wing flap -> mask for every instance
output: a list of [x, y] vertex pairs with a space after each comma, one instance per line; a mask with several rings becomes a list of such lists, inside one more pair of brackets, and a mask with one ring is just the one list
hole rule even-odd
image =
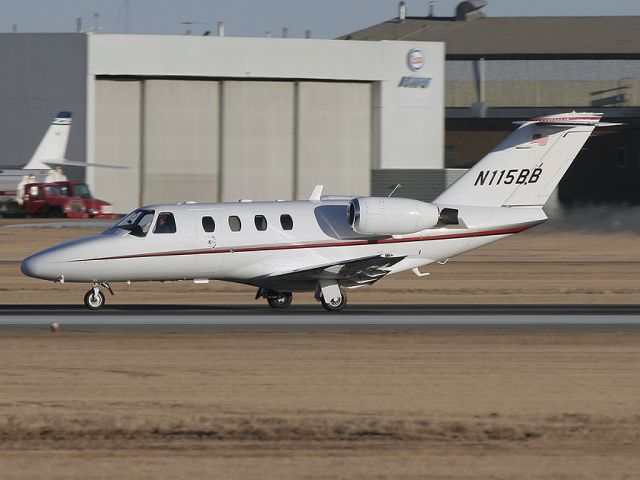
[[265, 280], [269, 285], [288, 284], [316, 284], [320, 280], [334, 280], [341, 285], [346, 287], [370, 284], [375, 282], [389, 273], [389, 268], [403, 260], [405, 256], [376, 255], [339, 262], [328, 263], [271, 275]]

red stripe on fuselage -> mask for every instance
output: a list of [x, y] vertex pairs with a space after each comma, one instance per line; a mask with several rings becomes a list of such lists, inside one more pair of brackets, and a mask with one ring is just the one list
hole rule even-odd
[[280, 245], [249, 247], [228, 248], [213, 250], [201, 250], [160, 252], [96, 258], [92, 259], [74, 260], [78, 261], [110, 260], [170, 256], [195, 255], [206, 254], [235, 253], [263, 251], [286, 250], [308, 248], [321, 248], [386, 244], [438, 240], [491, 236], [518, 233], [530, 228], [536, 224], [524, 226], [494, 230], [453, 234], [448, 234], [420, 237], [396, 238], [348, 241], [344, 242], [321, 243], [290, 245]]

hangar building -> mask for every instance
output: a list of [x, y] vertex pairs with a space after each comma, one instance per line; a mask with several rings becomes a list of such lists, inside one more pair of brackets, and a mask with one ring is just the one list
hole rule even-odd
[[74, 115], [68, 159], [126, 166], [127, 170], [87, 169], [87, 178], [96, 196], [112, 202], [120, 213], [153, 202], [307, 198], [315, 184], [325, 184], [325, 194], [371, 194], [373, 172], [388, 170], [434, 169], [440, 172], [444, 165], [444, 44], [437, 42], [405, 41], [355, 42], [333, 40], [172, 36], [72, 34], [11, 34], [0, 34], [0, 61], [5, 73], [0, 79], [0, 103], [5, 114], [0, 119], [4, 164], [24, 165], [56, 111], [71, 110]]
[[401, 1], [398, 17], [347, 35], [341, 39], [378, 41], [382, 40], [429, 41], [446, 42], [445, 86], [445, 131], [446, 166], [462, 168], [471, 166], [513, 129], [512, 121], [563, 111], [577, 110], [603, 112], [608, 122], [625, 122], [625, 126], [614, 129], [602, 129], [589, 141], [560, 184], [560, 201], [613, 202], [640, 203], [640, 94], [640, 16], [584, 17], [487, 17], [481, 12], [486, 0], [471, 0], [460, 3], [452, 16], [439, 16], [425, 8], [423, 15], [409, 16]]

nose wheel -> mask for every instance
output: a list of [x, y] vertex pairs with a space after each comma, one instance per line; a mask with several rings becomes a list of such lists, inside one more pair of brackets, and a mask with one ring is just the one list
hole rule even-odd
[[99, 286], [102, 286], [108, 289], [113, 296], [113, 292], [110, 286], [105, 282], [93, 283], [93, 284], [91, 289], [87, 291], [84, 297], [84, 303], [87, 308], [91, 310], [98, 310], [102, 308], [105, 304], [105, 298], [104, 294], [100, 291]]
[[94, 291], [94, 289], [89, 289], [91, 290], [87, 291], [84, 297], [84, 302], [85, 306], [91, 310], [99, 310], [104, 306], [105, 302], [105, 298], [104, 294], [100, 291], [96, 289], [98, 291]]

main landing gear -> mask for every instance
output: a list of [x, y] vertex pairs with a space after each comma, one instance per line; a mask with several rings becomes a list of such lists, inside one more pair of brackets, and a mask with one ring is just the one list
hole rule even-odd
[[113, 291], [109, 284], [105, 282], [93, 282], [91, 289], [87, 291], [84, 297], [84, 302], [85, 306], [91, 310], [99, 310], [104, 306], [105, 302], [105, 298], [104, 294], [100, 291], [99, 286], [106, 288], [113, 296]]
[[[344, 309], [347, 303], [347, 296], [343, 289], [336, 283], [326, 283], [321, 281], [318, 285], [316, 290], [315, 297], [322, 304], [323, 308], [329, 312], [338, 312]], [[266, 298], [269, 305], [274, 309], [284, 309], [290, 306], [292, 302], [292, 292], [279, 292], [263, 288], [259, 288], [255, 298]]]
[[347, 303], [347, 296], [343, 289], [336, 283], [325, 283], [321, 281], [319, 284], [315, 295], [316, 299], [320, 301], [324, 309], [330, 312], [337, 312], [343, 310]]
[[268, 303], [271, 308], [276, 309], [283, 309], [287, 308], [291, 305], [292, 301], [292, 292], [278, 292], [271, 290], [259, 288], [255, 298], [257, 299], [262, 297], [266, 298]]

